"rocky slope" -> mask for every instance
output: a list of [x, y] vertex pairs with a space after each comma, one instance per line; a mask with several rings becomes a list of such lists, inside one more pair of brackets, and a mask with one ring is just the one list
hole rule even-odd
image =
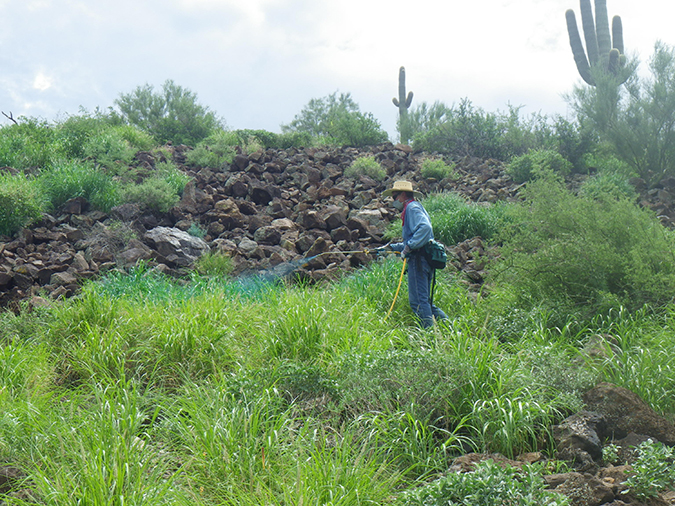
[[[289, 262], [303, 264], [305, 259], [321, 254], [299, 270], [299, 275], [315, 280], [331, 277], [367, 263], [374, 258], [365, 251], [382, 244], [385, 228], [398, 214], [382, 202], [380, 194], [397, 179], [411, 179], [422, 192], [457, 191], [476, 203], [515, 199], [519, 188], [504, 173], [502, 163], [492, 160], [463, 159], [456, 165], [457, 178], [439, 181], [420, 178], [420, 165], [426, 155], [412, 152], [409, 146], [387, 144], [366, 149], [344, 148], [270, 149], [247, 155], [239, 153], [226, 170], [194, 169], [185, 166], [186, 146], [172, 148], [174, 161], [194, 179], [186, 188], [180, 203], [164, 215], [143, 212], [137, 205], [127, 204], [115, 208], [108, 214], [91, 210], [84, 199], [72, 199], [53, 215], [44, 215], [42, 220], [13, 239], [0, 237], [0, 306], [38, 295], [54, 298], [72, 296], [82, 280], [95, 277], [112, 268], [124, 268], [143, 260], [166, 272], [174, 273], [187, 268], [205, 251], [222, 251], [232, 256], [236, 273], [272, 268]], [[467, 272], [467, 283], [479, 285], [484, 275], [472, 260], [485, 253], [482, 241], [476, 239], [455, 247], [454, 264]], [[373, 155], [387, 172], [386, 180], [379, 181], [363, 176], [357, 179], [344, 177], [344, 171], [357, 157]], [[135, 164], [151, 172], [157, 161], [150, 152], [137, 153]], [[187, 234], [188, 230], [202, 230], [203, 239]]]

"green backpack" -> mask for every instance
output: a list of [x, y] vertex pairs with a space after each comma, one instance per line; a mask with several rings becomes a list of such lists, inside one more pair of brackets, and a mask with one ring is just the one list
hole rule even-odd
[[444, 269], [446, 267], [447, 259], [447, 254], [444, 245], [432, 238], [423, 248], [423, 253], [427, 261], [432, 268], [436, 270]]

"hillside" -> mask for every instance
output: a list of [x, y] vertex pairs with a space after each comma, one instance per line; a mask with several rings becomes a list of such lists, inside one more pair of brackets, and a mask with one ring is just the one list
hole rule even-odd
[[[370, 148], [343, 148], [269, 149], [247, 155], [239, 153], [226, 170], [196, 169], [185, 166], [186, 146], [171, 147], [173, 162], [193, 179], [185, 188], [180, 203], [164, 214], [143, 211], [135, 204], [123, 204], [106, 213], [89, 210], [89, 203], [83, 198], [73, 199], [14, 238], [0, 242], [0, 305], [42, 294], [55, 298], [76, 294], [80, 280], [95, 277], [114, 268], [125, 268], [143, 261], [164, 272], [176, 274], [188, 267], [204, 251], [219, 251], [231, 256], [235, 267], [234, 275], [268, 269], [291, 262], [299, 267], [297, 275], [314, 280], [331, 278], [365, 264], [374, 258], [365, 251], [381, 245], [386, 226], [397, 218], [397, 213], [380, 199], [381, 192], [398, 179], [410, 179], [426, 195], [437, 192], [456, 192], [473, 202], [514, 201], [519, 187], [504, 172], [502, 162], [465, 158], [456, 164], [456, 176], [439, 181], [420, 177], [420, 163], [429, 155], [414, 152], [407, 146], [387, 143]], [[367, 176], [345, 177], [344, 172], [356, 158], [372, 155], [386, 171], [386, 177], [379, 181]], [[456, 268], [467, 271], [472, 283], [482, 283], [482, 275], [471, 263], [471, 247], [462, 244], [459, 254], [454, 255]], [[150, 152], [138, 152], [131, 165], [151, 174], [160, 160]], [[187, 233], [190, 228], [203, 232], [203, 239]], [[304, 259], [323, 254], [305, 265]]]

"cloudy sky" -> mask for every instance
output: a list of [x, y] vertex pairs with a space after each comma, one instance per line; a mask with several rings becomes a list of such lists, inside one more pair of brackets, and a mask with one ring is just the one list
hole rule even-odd
[[[569, 114], [562, 96], [580, 82], [569, 47], [564, 12], [571, 7], [580, 19], [578, 0], [221, 0], [0, 0], [0, 111], [55, 120], [85, 109], [112, 107], [117, 96], [147, 83], [158, 89], [168, 78], [198, 94], [199, 102], [214, 111], [232, 128], [260, 128], [278, 132], [280, 124], [290, 122], [308, 101], [335, 92], [349, 92], [364, 112], [372, 112], [395, 141], [396, 109], [390, 100], [397, 95], [398, 68], [405, 65], [408, 89], [414, 92], [413, 105], [439, 100], [449, 105], [466, 98], [487, 111], [507, 110], [508, 104], [523, 106], [523, 113]], [[622, 16], [626, 53], [640, 58], [644, 69], [657, 39], [675, 46], [675, 2], [668, 0], [607, 0], [609, 16]]]

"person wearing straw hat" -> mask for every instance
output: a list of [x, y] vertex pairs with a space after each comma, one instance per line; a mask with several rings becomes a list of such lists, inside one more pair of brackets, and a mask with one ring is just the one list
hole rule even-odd
[[444, 320], [448, 317], [441, 309], [432, 304], [430, 296], [433, 271], [421, 249], [434, 237], [430, 217], [418, 199], [422, 197], [421, 193], [413, 189], [412, 182], [401, 180], [394, 182], [392, 188], [384, 191], [383, 196], [393, 198], [393, 207], [400, 211], [403, 225], [402, 233], [403, 241], [399, 243], [388, 244], [385, 248], [400, 252], [403, 259], [407, 259], [407, 270], [409, 304], [424, 328], [429, 328], [434, 324], [434, 320]]

